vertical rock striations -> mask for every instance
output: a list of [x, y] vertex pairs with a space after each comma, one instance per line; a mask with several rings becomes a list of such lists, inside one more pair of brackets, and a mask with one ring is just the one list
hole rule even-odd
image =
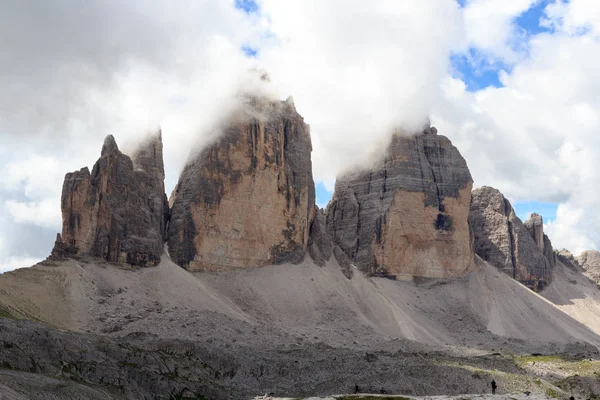
[[218, 141], [204, 150], [184, 169], [170, 199], [171, 209], [168, 237], [169, 252], [175, 262], [190, 270], [224, 270], [290, 262], [295, 263], [302, 260], [307, 249], [310, 229], [315, 213], [315, 191], [312, 175], [311, 154], [312, 150], [309, 129], [295, 109], [291, 98], [283, 102], [251, 98], [246, 107], [233, 116]]
[[543, 217], [536, 213], [532, 213], [530, 217], [524, 224], [527, 229], [531, 235], [539, 250], [543, 253], [544, 257], [548, 260], [550, 268], [554, 268], [556, 264], [556, 257], [551, 243], [548, 237], [543, 230]]
[[555, 263], [551, 244], [543, 232], [542, 220], [535, 217], [528, 222], [529, 230], [516, 215], [509, 201], [496, 189], [489, 187], [482, 187], [473, 191], [469, 220], [474, 235], [475, 245], [475, 253], [494, 266], [529, 287], [537, 291], [542, 290], [550, 281], [552, 268]]
[[600, 252], [593, 250], [587, 250], [580, 254], [577, 260], [584, 270], [584, 274], [589, 278], [599, 284], [600, 284]]
[[458, 151], [446, 137], [438, 135], [436, 128], [426, 128], [423, 133], [411, 136], [394, 135], [383, 159], [369, 170], [352, 173], [338, 179], [333, 197], [327, 209], [327, 227], [333, 241], [359, 269], [367, 273], [383, 272], [407, 276], [444, 277], [461, 275], [469, 269], [473, 260], [472, 246], [468, 223], [469, 206], [471, 199], [472, 179], [466, 163]]
[[156, 221], [160, 224], [159, 228], [164, 241], [166, 241], [166, 227], [169, 217], [169, 207], [164, 185], [165, 174], [163, 158], [163, 153], [162, 132], [159, 130], [158, 134], [147, 137], [144, 141], [132, 155], [132, 159], [137, 180], [140, 184], [142, 192], [147, 196], [147, 203]]
[[63, 224], [62, 235], [58, 237], [53, 254], [83, 254], [103, 258], [107, 261], [142, 266], [151, 266], [158, 263], [163, 249], [163, 238], [168, 206], [165, 202], [164, 187], [164, 171], [162, 157], [162, 141], [160, 134], [150, 139], [134, 154], [135, 163], [118, 149], [115, 139], [110, 135], [105, 139], [100, 158], [95, 164], [91, 173], [88, 168], [67, 174], [63, 186], [61, 204]]

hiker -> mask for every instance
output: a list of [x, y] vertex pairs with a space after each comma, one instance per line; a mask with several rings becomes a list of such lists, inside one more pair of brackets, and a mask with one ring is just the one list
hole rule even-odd
[[356, 384], [354, 388], [354, 393], [359, 393], [359, 389], [360, 390], [358, 385]]
[[495, 380], [492, 380], [491, 385], [492, 390], [492, 394], [495, 394], [497, 387]]

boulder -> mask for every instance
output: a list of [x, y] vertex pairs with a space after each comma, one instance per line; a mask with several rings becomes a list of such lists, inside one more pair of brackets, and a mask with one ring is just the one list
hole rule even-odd
[[483, 259], [510, 276], [536, 291], [542, 290], [550, 281], [553, 263], [549, 260], [554, 258], [553, 254], [548, 259], [545, 254], [547, 248], [551, 249], [551, 244], [544, 240], [543, 230], [540, 230], [541, 218], [529, 221], [531, 232], [517, 216], [509, 201], [496, 189], [484, 186], [473, 191], [469, 220], [474, 235], [475, 253]]
[[434, 127], [426, 127], [422, 133], [408, 136], [395, 132], [383, 157], [372, 168], [352, 172], [338, 178], [333, 197], [327, 208], [327, 228], [335, 245], [339, 247], [356, 267], [368, 274], [381, 273], [395, 274], [399, 276], [447, 277], [463, 275], [473, 264], [473, 254], [468, 222], [469, 208], [473, 181], [466, 162], [447, 137], [438, 135]]
[[171, 211], [168, 233], [169, 256], [180, 266], [192, 271], [216, 271], [302, 261], [309, 242], [309, 231], [315, 215], [315, 190], [312, 174], [311, 153], [312, 149], [309, 128], [296, 110], [292, 100], [276, 101], [251, 97], [243, 107], [231, 116], [218, 140], [192, 159], [184, 169], [170, 199]]
[[596, 283], [600, 284], [600, 252], [593, 250], [587, 250], [580, 254], [577, 259], [580, 265], [583, 267], [585, 275]]
[[162, 140], [159, 133], [145, 142], [133, 156], [137, 163], [120, 151], [112, 135], [107, 136], [103, 145], [100, 159], [96, 162], [91, 173], [88, 168], [67, 174], [63, 186], [61, 204], [63, 225], [62, 235], [58, 237], [53, 256], [60, 257], [67, 255], [88, 255], [94, 257], [100, 257], [110, 262], [142, 266], [152, 266], [158, 263], [163, 252], [165, 217], [168, 213], [168, 206], [164, 200], [164, 171], [162, 157]]

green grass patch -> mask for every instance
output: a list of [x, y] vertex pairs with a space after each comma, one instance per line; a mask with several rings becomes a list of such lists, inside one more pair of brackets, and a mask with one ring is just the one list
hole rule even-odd
[[517, 360], [524, 363], [531, 362], [557, 362], [564, 361], [564, 360], [561, 356], [555, 355], [541, 355], [537, 356], [531, 355], [529, 356], [520, 356], [516, 357]]
[[8, 309], [0, 305], [0, 318], [17, 319], [19, 319], [18, 318], [11, 314]]
[[558, 356], [524, 356], [515, 358], [515, 364], [520, 367], [533, 367], [541, 365], [545, 365], [554, 369], [566, 376], [578, 375], [581, 376], [592, 376], [598, 371], [600, 371], [600, 361], [582, 360], [578, 361], [565, 359]]

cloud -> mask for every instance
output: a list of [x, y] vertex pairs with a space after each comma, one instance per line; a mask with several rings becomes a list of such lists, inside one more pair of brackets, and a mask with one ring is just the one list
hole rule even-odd
[[60, 231], [60, 196], [64, 173], [94, 164], [99, 155], [103, 139], [109, 133], [114, 134], [123, 150], [129, 151], [135, 142], [162, 125], [167, 169], [167, 187], [173, 187], [191, 149], [197, 144], [210, 139], [221, 116], [234, 106], [237, 93], [251, 80], [247, 76], [256, 63], [244, 55], [241, 45], [260, 33], [254, 22], [230, 2], [215, 0], [181, 0], [176, 8], [167, 0], [136, 1], [130, 2], [94, 0], [74, 3], [66, 0], [51, 0], [41, 3], [31, 0], [8, 0], [0, 5], [0, 85], [3, 89], [0, 95], [0, 203], [0, 237], [4, 237], [4, 245], [0, 252], [0, 264], [17, 255], [30, 254], [34, 257], [47, 255], [53, 243], [54, 233]]
[[[477, 184], [496, 186], [513, 200], [561, 203], [555, 220], [547, 228], [557, 247], [599, 247], [598, 172], [594, 161], [600, 158], [598, 139], [600, 68], [597, 13], [591, 0], [558, 1], [548, 6], [544, 23], [553, 29], [549, 34], [525, 35], [514, 19], [538, 2], [531, 0], [470, 0], [462, 10], [454, 0], [375, 0], [371, 1], [263, 0], [249, 14], [235, 8], [235, 1], [205, 0], [181, 0], [176, 8], [167, 0], [125, 2], [93, 0], [76, 3], [65, 0], [7, 0], [0, 7], [0, 143], [0, 243], [0, 265], [21, 263], [16, 257], [45, 258], [60, 227], [59, 204], [63, 174], [95, 163], [105, 135], [112, 132], [125, 152], [149, 132], [162, 126], [168, 191], [173, 187], [190, 151], [215, 137], [219, 121], [235, 104], [236, 93], [255, 86], [255, 68], [267, 70], [273, 80], [267, 94], [283, 99], [292, 94], [297, 108], [311, 126], [314, 177], [330, 190], [337, 174], [366, 162], [387, 140], [394, 125], [416, 130], [430, 115], [442, 134], [450, 136], [467, 160]], [[468, 92], [463, 81], [451, 77], [450, 56], [464, 53], [479, 56], [472, 68], [510, 64], [509, 72], [499, 73], [504, 87]], [[258, 50], [252, 58], [245, 55], [243, 48]]]
[[430, 106], [437, 94], [440, 81], [448, 70], [450, 53], [462, 42], [464, 34], [462, 17], [458, 3], [450, 0], [412, 0], [400, 1], [376, 0], [367, 2], [338, 0], [323, 2], [318, 0], [298, 1], [265, 0], [260, 3], [264, 29], [270, 33], [271, 40], [265, 42], [260, 49], [259, 60], [269, 72], [275, 85], [281, 93], [292, 93], [297, 108], [311, 126], [313, 145], [313, 168], [316, 179], [332, 181], [340, 172], [364, 163], [374, 151], [379, 151], [386, 142], [393, 126], [402, 126], [410, 130], [421, 128], [430, 111]]
[[587, 33], [597, 37], [600, 33], [600, 10], [596, 2], [588, 0], [571, 0], [567, 2], [563, 0], [558, 0], [546, 6], [546, 17], [543, 22], [545, 26], [571, 34], [579, 35], [577, 34]]
[[43, 260], [38, 258], [30, 257], [26, 257], [14, 256], [0, 261], [0, 274], [9, 271], [20, 268], [30, 267]]
[[53, 199], [45, 199], [40, 201], [22, 202], [11, 200], [6, 201], [4, 204], [9, 214], [13, 219], [13, 222], [29, 224], [50, 228], [60, 226], [61, 222], [60, 207], [60, 202], [56, 201]]
[[[556, 221], [548, 224], [547, 231], [555, 247], [567, 247], [577, 252], [587, 248], [600, 248], [600, 239], [598, 235], [600, 199], [597, 183], [600, 179], [600, 172], [596, 165], [600, 155], [600, 138], [597, 133], [600, 126], [600, 99], [597, 95], [600, 85], [600, 43], [590, 30], [586, 35], [566, 29], [552, 34], [547, 33], [534, 36], [528, 44], [530, 51], [529, 57], [515, 65], [513, 71], [503, 75], [504, 88], [491, 88], [469, 94], [461, 81], [449, 77], [445, 82], [433, 118], [441, 132], [447, 132], [466, 158], [477, 185], [495, 186], [512, 200], [531, 200], [559, 203]], [[567, 8], [564, 15], [571, 13]]]
[[488, 58], [488, 62], [492, 64], [499, 61], [514, 63], [523, 58], [526, 47], [526, 43], [521, 40], [524, 33], [514, 20], [540, 0], [469, 0], [464, 9], [464, 15], [466, 30], [466, 38], [468, 45], [479, 50]]

